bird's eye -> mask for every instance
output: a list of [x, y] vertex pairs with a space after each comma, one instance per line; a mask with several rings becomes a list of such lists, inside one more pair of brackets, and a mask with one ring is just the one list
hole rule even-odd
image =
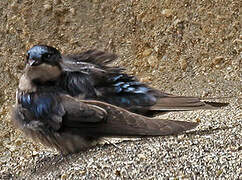
[[51, 54], [47, 53], [42, 55], [43, 59], [49, 59], [51, 56]]

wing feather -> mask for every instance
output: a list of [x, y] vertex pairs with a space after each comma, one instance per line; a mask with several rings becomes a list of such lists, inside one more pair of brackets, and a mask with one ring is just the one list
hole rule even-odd
[[[196, 127], [198, 124], [197, 122], [193, 122], [177, 121], [161, 119], [154, 119], [130, 112], [122, 108], [113, 105], [98, 101], [89, 101], [85, 100], [79, 101], [69, 96], [63, 96], [64, 102], [68, 104], [72, 101], [82, 104], [79, 106], [84, 106], [88, 112], [89, 108], [97, 107], [105, 111], [105, 120], [100, 121], [97, 123], [84, 123], [82, 119], [75, 119], [75, 124], [73, 124], [72, 115], [70, 110], [70, 113], [67, 109], [67, 115], [63, 119], [63, 125], [65, 130], [73, 132], [80, 135], [99, 137], [106, 136], [116, 137], [117, 136], [156, 136], [176, 134]], [[71, 107], [68, 105], [64, 105], [64, 107]]]

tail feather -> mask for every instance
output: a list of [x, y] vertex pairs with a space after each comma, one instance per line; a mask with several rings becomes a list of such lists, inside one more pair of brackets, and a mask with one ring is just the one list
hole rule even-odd
[[150, 108], [150, 110], [159, 111], [187, 111], [203, 109], [216, 109], [227, 106], [229, 103], [212, 102], [206, 101], [201, 101], [200, 98], [194, 97], [176, 96], [168, 96], [166, 97], [162, 97], [158, 99], [157, 100], [156, 104]]
[[225, 107], [229, 105], [229, 103], [213, 102], [205, 101], [203, 101], [204, 103], [213, 107], [217, 109], [218, 108]]

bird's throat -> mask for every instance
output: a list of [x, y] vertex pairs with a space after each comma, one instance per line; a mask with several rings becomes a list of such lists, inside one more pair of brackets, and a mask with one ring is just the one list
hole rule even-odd
[[37, 89], [36, 82], [38, 82], [42, 84], [49, 83], [47, 82], [52, 81], [56, 79], [61, 75], [61, 71], [59, 67], [46, 64], [41, 64], [41, 65], [34, 67], [36, 66], [26, 66], [25, 73], [21, 76], [19, 84], [19, 89], [24, 92], [35, 92]]
[[43, 83], [52, 80], [57, 79], [61, 74], [61, 69], [57, 66], [55, 66], [43, 63], [44, 64], [42, 64], [38, 66], [32, 66], [26, 67], [26, 68], [25, 72], [27, 76], [28, 77], [32, 80], [37, 80], [42, 82]]
[[38, 89], [36, 87], [30, 78], [24, 73], [21, 77], [19, 83], [19, 89], [24, 92], [29, 92], [27, 93], [31, 92], [34, 92]]

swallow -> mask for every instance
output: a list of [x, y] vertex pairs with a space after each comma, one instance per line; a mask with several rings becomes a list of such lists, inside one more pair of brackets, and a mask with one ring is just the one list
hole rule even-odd
[[76, 153], [87, 149], [95, 145], [103, 137], [144, 137], [170, 135], [177, 134], [195, 128], [199, 122], [191, 122], [160, 119], [155, 119], [131, 112], [123, 108], [105, 102], [94, 100], [80, 100], [80, 98], [71, 96], [61, 87], [57, 86], [53, 82], [57, 80], [62, 73], [62, 69], [60, 69], [58, 63], [52, 62], [34, 66], [29, 63], [26, 67], [19, 81], [19, 85], [16, 94], [16, 103], [13, 109], [12, 117], [13, 123], [28, 136], [34, 140], [52, 148], [55, 148], [63, 154]]
[[117, 59], [117, 55], [96, 50], [90, 50], [77, 54], [62, 55], [56, 48], [44, 45], [36, 45], [27, 51], [27, 64], [34, 67], [49, 65], [49, 71], [55, 71], [58, 69], [61, 72], [55, 81], [56, 85], [60, 87], [73, 97], [80, 97], [80, 99], [92, 100], [96, 100], [108, 103], [125, 109], [129, 111], [147, 116], [153, 116], [158, 113], [160, 114], [173, 111], [186, 111], [202, 109], [216, 109], [228, 105], [228, 103], [223, 103], [203, 101], [197, 97], [178, 96], [166, 93], [151, 87], [139, 81], [136, 77], [126, 74], [123, 68], [109, 66], [113, 61]]

